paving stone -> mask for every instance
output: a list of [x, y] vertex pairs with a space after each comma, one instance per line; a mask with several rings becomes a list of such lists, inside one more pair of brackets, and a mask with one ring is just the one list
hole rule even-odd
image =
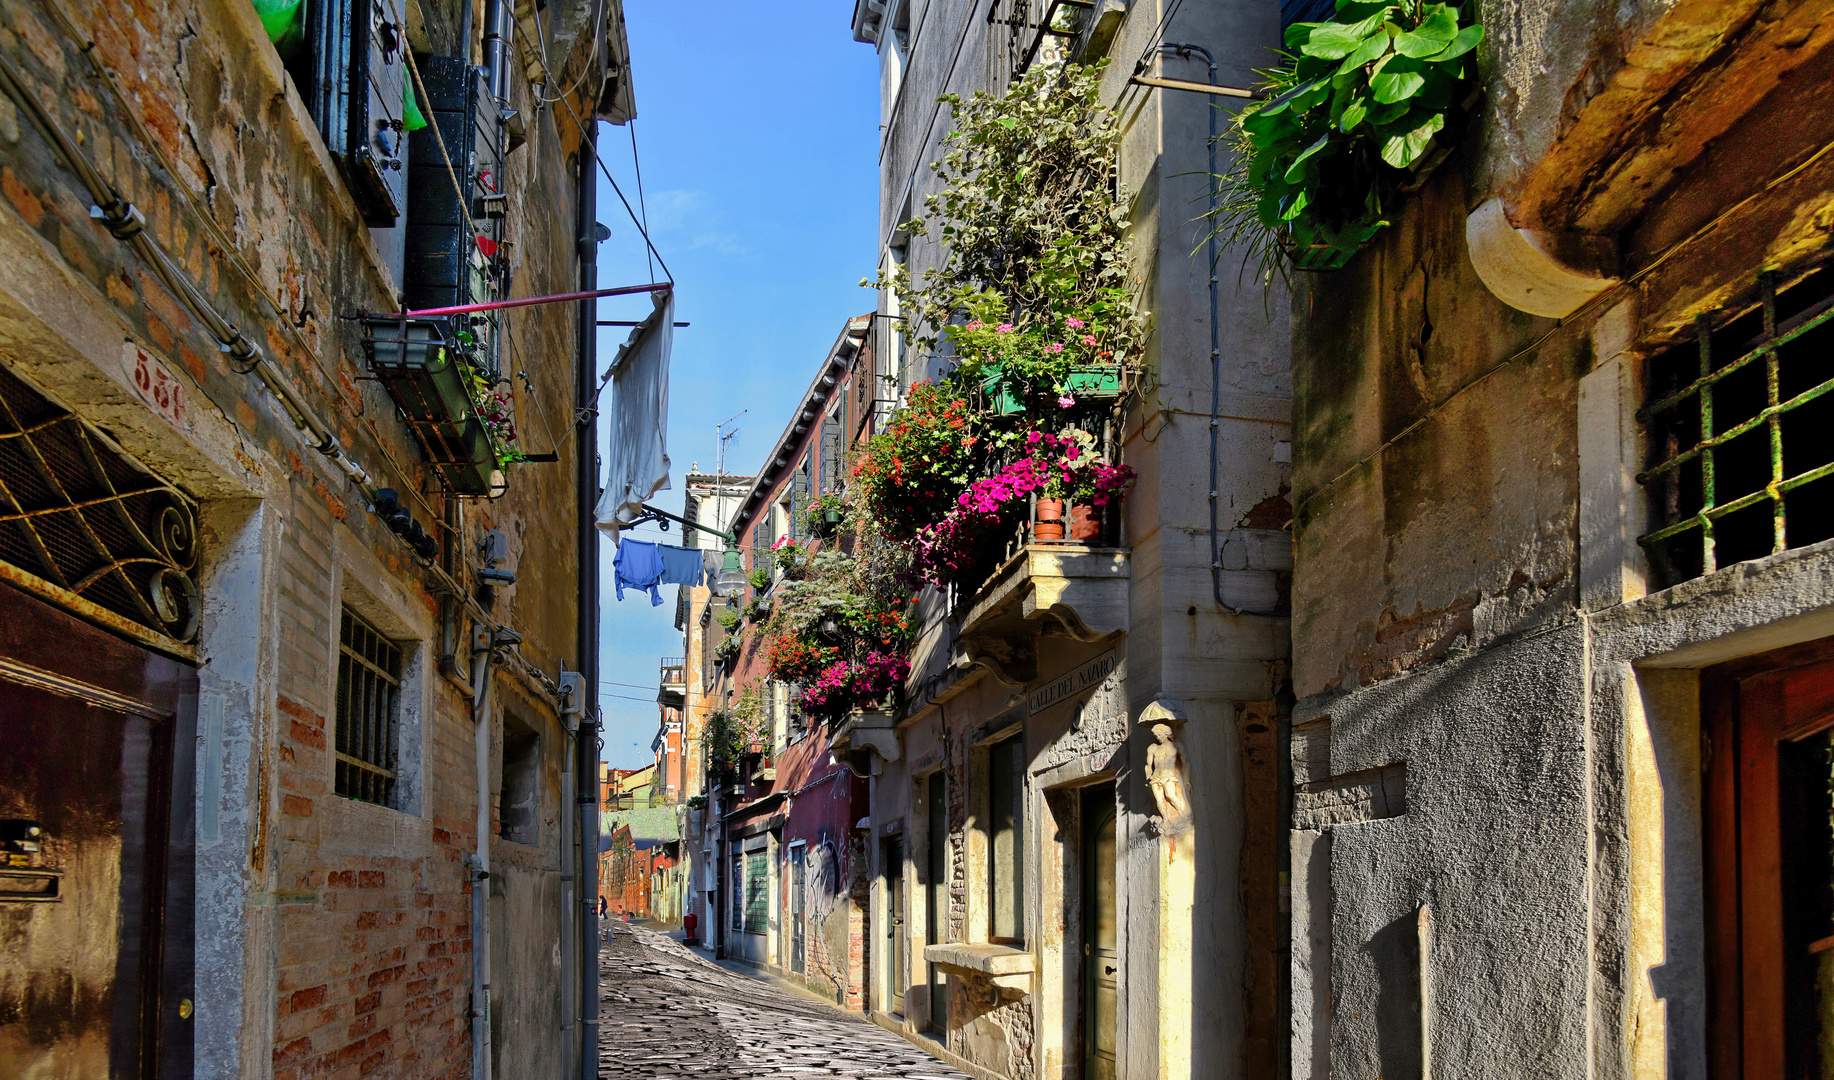
[[607, 1080], [744, 1080], [751, 1078], [802, 1080], [835, 1077], [853, 1080], [971, 1080], [862, 1017], [714, 965], [669, 936], [615, 921], [601, 954], [600, 1073]]

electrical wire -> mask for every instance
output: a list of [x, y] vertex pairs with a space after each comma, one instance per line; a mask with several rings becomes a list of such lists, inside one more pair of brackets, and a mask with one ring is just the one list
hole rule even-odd
[[[626, 124], [629, 131], [633, 159], [633, 163], [639, 196], [639, 208], [642, 214], [641, 226], [646, 236], [648, 228], [647, 210], [635, 129], [636, 118], [632, 117]], [[652, 262], [649, 269], [651, 280], [655, 281], [654, 266]]]
[[[594, 159], [601, 173], [611, 185], [643, 239], [649, 251], [662, 268], [665, 282], [673, 285], [673, 274], [653, 242], [644, 223], [631, 205], [607, 167], [602, 155], [595, 154]], [[587, 135], [588, 130], [585, 123], [574, 109], [570, 100], [563, 100], [559, 103], [565, 107], [583, 138]]]

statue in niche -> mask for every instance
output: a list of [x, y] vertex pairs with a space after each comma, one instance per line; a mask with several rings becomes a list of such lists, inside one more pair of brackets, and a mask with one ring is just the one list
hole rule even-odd
[[1162, 832], [1173, 835], [1187, 831], [1191, 823], [1191, 810], [1187, 795], [1188, 780], [1184, 755], [1169, 724], [1153, 723], [1152, 731], [1155, 741], [1147, 750], [1145, 758], [1145, 775], [1159, 812]]

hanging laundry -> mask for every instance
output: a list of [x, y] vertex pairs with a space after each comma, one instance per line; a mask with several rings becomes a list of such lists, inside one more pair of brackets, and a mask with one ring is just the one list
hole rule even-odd
[[711, 582], [717, 581], [717, 577], [724, 567], [724, 553], [716, 549], [707, 548], [702, 550], [703, 568]]
[[657, 544], [622, 538], [614, 563], [614, 582], [617, 600], [622, 600], [625, 588], [648, 589], [653, 606], [661, 605], [662, 600], [657, 587], [664, 568]]
[[703, 557], [700, 549], [680, 547], [664, 544], [658, 546], [663, 568], [658, 584], [696, 586], [700, 584], [704, 571]]

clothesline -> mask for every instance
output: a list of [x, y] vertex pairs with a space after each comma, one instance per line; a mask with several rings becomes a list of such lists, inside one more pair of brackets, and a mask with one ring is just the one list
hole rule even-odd
[[625, 589], [630, 588], [648, 592], [653, 607], [662, 603], [659, 587], [670, 584], [697, 586], [711, 574], [718, 574], [723, 554], [712, 549], [673, 545], [621, 537], [614, 561], [614, 590], [616, 598], [621, 601]]

